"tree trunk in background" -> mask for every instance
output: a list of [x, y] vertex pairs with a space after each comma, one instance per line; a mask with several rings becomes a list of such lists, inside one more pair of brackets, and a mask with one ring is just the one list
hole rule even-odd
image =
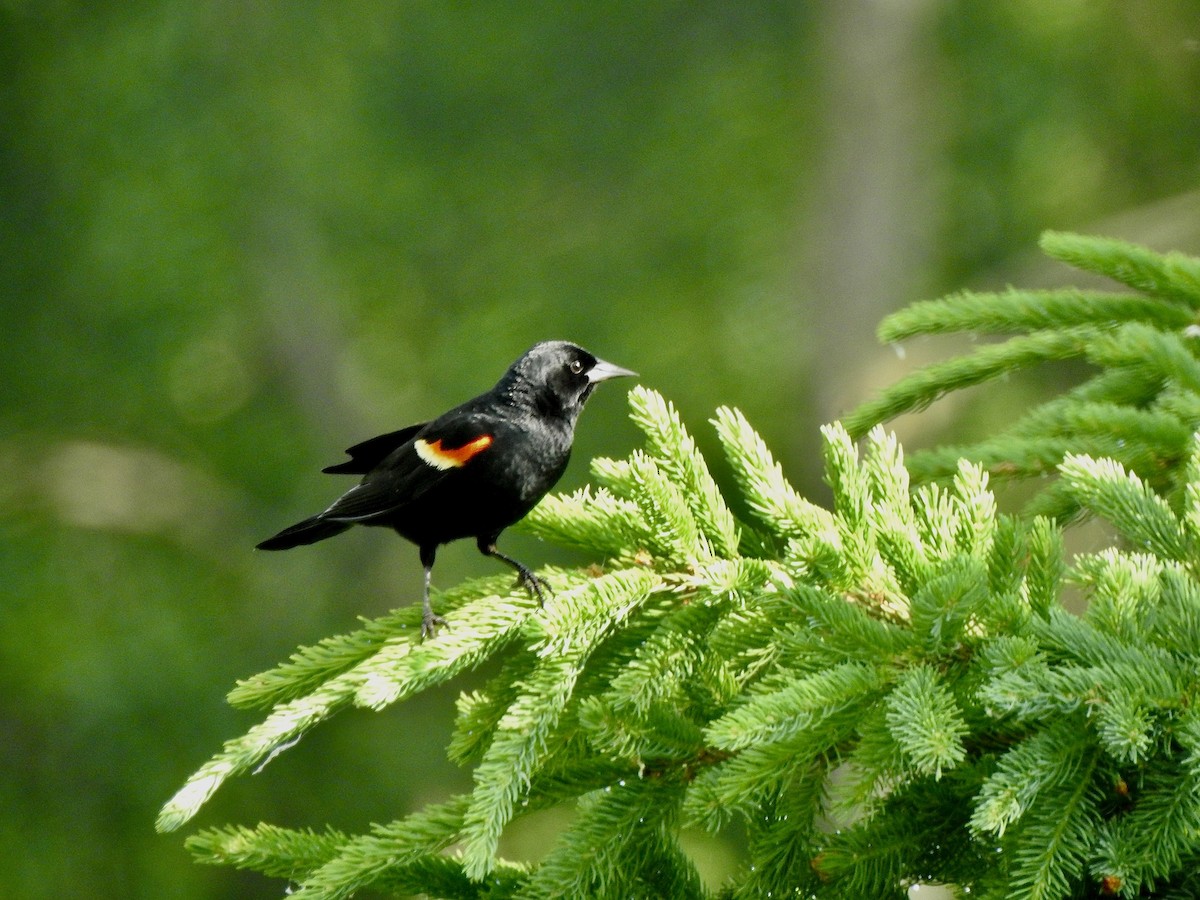
[[877, 346], [873, 331], [882, 315], [919, 297], [926, 284], [936, 222], [936, 185], [931, 175], [940, 149], [931, 78], [925, 69], [927, 23], [935, 6], [932, 0], [846, 0], [823, 5], [817, 80], [823, 98], [818, 118], [823, 130], [818, 168], [805, 184], [804, 211], [797, 261], [802, 268], [797, 282], [810, 311], [807, 329], [812, 369], [804, 401], [821, 422], [831, 421], [864, 399], [882, 380], [872, 361], [892, 352]]
[[[823, 91], [822, 136], [819, 168], [805, 188], [810, 192], [798, 260], [803, 275], [798, 279], [810, 316], [807, 331], [811, 371], [802, 400], [821, 423], [835, 419], [885, 382], [873, 360], [885, 361], [892, 352], [877, 345], [874, 330], [883, 314], [917, 298], [925, 287], [936, 222], [936, 186], [931, 177], [938, 150], [929, 79], [922, 67], [924, 31], [933, 0], [834, 0], [824, 5], [819, 83]], [[941, 887], [920, 885], [912, 887], [913, 900], [943, 900], [954, 895]], [[815, 460], [817, 433], [813, 429], [804, 435], [806, 458]]]

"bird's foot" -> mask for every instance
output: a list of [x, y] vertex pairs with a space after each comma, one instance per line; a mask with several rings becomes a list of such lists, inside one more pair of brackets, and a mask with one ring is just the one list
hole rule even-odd
[[546, 598], [554, 596], [549, 584], [545, 579], [540, 578], [530, 570], [522, 568], [519, 572], [517, 585], [525, 588], [531, 596], [537, 599], [539, 607], [544, 607]]
[[438, 627], [446, 625], [447, 623], [445, 618], [435, 614], [427, 610], [423, 616], [421, 628], [421, 638], [423, 639], [436, 637]]

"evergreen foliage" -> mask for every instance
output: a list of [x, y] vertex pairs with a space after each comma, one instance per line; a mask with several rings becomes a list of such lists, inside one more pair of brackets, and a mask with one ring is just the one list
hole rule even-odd
[[[886, 318], [879, 327], [880, 340], [896, 342], [919, 335], [954, 333], [1012, 335], [1002, 342], [983, 344], [969, 355], [934, 364], [905, 378], [843, 420], [853, 437], [861, 437], [873, 426], [905, 412], [921, 409], [948, 393], [1044, 362], [1078, 360], [1089, 364], [1093, 373], [1080, 385], [1026, 413], [1007, 430], [967, 446], [947, 446], [911, 455], [908, 468], [919, 481], [952, 476], [961, 458], [978, 460], [993, 477], [1024, 478], [1053, 474], [1066, 454], [1082, 453], [1116, 460], [1175, 504], [1185, 483], [1184, 468], [1191, 436], [1200, 425], [1200, 333], [1196, 322], [1200, 304], [1200, 260], [1177, 253], [1162, 255], [1116, 240], [1048, 232], [1040, 243], [1047, 255], [1122, 284], [1136, 293], [1089, 290], [1009, 290], [997, 293], [962, 292], [939, 300], [919, 302]], [[1042, 490], [1029, 511], [1066, 519], [1081, 510], [1078, 499], [1061, 484]]]
[[[1148, 297], [1021, 293], [943, 300], [958, 328], [977, 320], [1039, 332], [901, 386], [875, 406], [894, 413], [988, 373], [1068, 351], [1108, 363], [1092, 381], [1036, 413], [988, 451], [1058, 442], [1056, 503], [1106, 518], [1122, 543], [1067, 560], [1060, 526], [1050, 518], [1001, 515], [988, 485], [990, 464], [957, 459], [944, 480], [914, 487], [898, 441], [876, 426], [857, 447], [851, 435], [869, 416], [824, 428], [826, 473], [835, 495], [831, 511], [800, 498], [743, 415], [721, 408], [713, 422], [735, 480], [739, 503], [730, 504], [671, 404], [645, 388], [630, 392], [631, 406], [647, 442], [627, 459], [593, 462], [597, 487], [547, 499], [526, 521], [535, 534], [597, 555], [586, 570], [548, 572], [557, 592], [541, 611], [520, 589], [491, 578], [462, 586], [439, 599], [455, 625], [422, 644], [416, 609], [404, 609], [297, 653], [280, 667], [237, 685], [230, 700], [267, 716], [198, 771], [161, 812], [159, 828], [178, 829], [231, 776], [267, 763], [307, 731], [348, 705], [380, 709], [492, 658], [501, 661], [489, 684], [460, 698], [450, 758], [473, 769], [473, 790], [357, 835], [266, 826], [206, 828], [186, 841], [197, 859], [289, 879], [304, 898], [340, 898], [365, 888], [442, 897], [900, 897], [915, 882], [954, 884], [985, 898], [1193, 896], [1200, 865], [1200, 504], [1200, 436], [1182, 411], [1197, 408], [1187, 323], [1200, 275], [1200, 262], [1060, 235], [1045, 239], [1054, 254], [1119, 277]], [[724, 885], [705, 885], [678, 838], [687, 826], [745, 832], [743, 868]], [[511, 861], [497, 856], [500, 838], [513, 819], [565, 803], [575, 817], [539, 861]], [[1149, 473], [1120, 458], [1087, 453], [1106, 421], [1122, 426], [1157, 463]], [[889, 334], [934, 330], [936, 306], [893, 318]], [[1060, 603], [1067, 584], [1086, 594], [1087, 612], [1071, 615]], [[1151, 390], [1137, 401], [1117, 383], [1123, 372]]]

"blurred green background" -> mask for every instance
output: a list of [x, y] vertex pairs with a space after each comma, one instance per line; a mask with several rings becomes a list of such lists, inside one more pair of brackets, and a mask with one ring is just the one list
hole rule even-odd
[[[569, 338], [626, 367], [675, 401], [706, 448], [713, 446], [705, 420], [720, 403], [743, 408], [805, 492], [821, 496], [817, 428], [942, 345], [917, 344], [903, 360], [872, 337], [879, 316], [908, 302], [959, 288], [1077, 282], [1075, 274], [1036, 262], [1035, 237], [1045, 227], [1110, 234], [1164, 249], [1200, 250], [1200, 7], [1194, 2], [1052, 2], [667, 2], [387, 3], [0, 2], [0, 426], [0, 892], [6, 897], [276, 897], [280, 883], [192, 865], [179, 835], [154, 835], [154, 813], [201, 762], [257, 719], [225, 707], [227, 687], [309, 643], [420, 596], [416, 552], [393, 536], [368, 530], [280, 556], [251, 553], [255, 541], [322, 507], [349, 483], [318, 473], [354, 441], [425, 418], [488, 387], [521, 351], [542, 338]], [[469, 784], [443, 757], [457, 685], [382, 714], [346, 713], [254, 776], [227, 785], [198, 820], [364, 829]], [[975, 434], [1006, 418], [1044, 386], [1016, 380], [979, 403], [947, 402], [903, 427], [913, 445]], [[583, 483], [591, 455], [624, 455], [637, 439], [618, 386], [592, 399], [563, 488]], [[436, 581], [443, 586], [497, 569], [465, 543], [442, 551]], [[514, 533], [501, 546], [531, 563], [569, 559]], [[536, 822], [503, 849], [536, 858]], [[719, 877], [729, 847], [702, 843], [711, 877]]]

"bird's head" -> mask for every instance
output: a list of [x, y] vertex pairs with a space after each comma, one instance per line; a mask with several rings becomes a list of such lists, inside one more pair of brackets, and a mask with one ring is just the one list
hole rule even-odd
[[564, 418], [573, 425], [591, 392], [599, 382], [622, 376], [637, 376], [634, 372], [599, 359], [584, 349], [566, 341], [547, 341], [535, 345], [513, 364], [497, 386], [500, 391], [522, 405], [527, 405], [539, 414]]

